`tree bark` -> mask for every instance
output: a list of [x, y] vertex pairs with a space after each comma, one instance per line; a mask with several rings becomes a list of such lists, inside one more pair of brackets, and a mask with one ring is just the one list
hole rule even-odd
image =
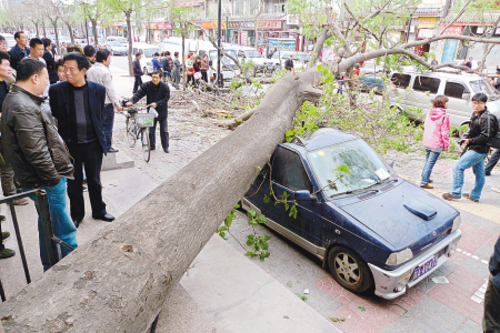
[[107, 228], [98, 233], [94, 239], [81, 246], [45, 273], [39, 281], [33, 282], [18, 294], [0, 305], [3, 326], [6, 331], [19, 333], [30, 332], [127, 332], [136, 333], [145, 332], [157, 315], [173, 285], [179, 281], [193, 260], [212, 236], [223, 220], [248, 189], [258, 174], [257, 166], [264, 167], [279, 142], [283, 141], [285, 132], [292, 128], [292, 121], [296, 110], [307, 100], [317, 102], [321, 94], [320, 90], [313, 88], [313, 84], [319, 81], [319, 73], [313, 69], [297, 75], [288, 74], [271, 88], [251, 119], [234, 132], [206, 151], [149, 194]]
[[126, 20], [129, 38], [129, 47], [128, 54], [129, 72], [130, 76], [134, 76], [132, 62], [132, 50], [133, 40], [130, 33], [132, 28], [131, 25], [131, 12], [126, 12]]
[[311, 57], [309, 62], [308, 67], [311, 68], [315, 66], [318, 59], [320, 53], [326, 40], [331, 37], [330, 28], [326, 27], [324, 30], [323, 29], [319, 35], [318, 34], [317, 40], [311, 53]]

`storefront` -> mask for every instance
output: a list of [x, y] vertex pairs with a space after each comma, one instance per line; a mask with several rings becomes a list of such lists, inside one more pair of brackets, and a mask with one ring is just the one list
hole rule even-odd
[[[420, 17], [418, 23], [418, 29], [417, 40], [423, 40], [432, 37], [435, 33], [435, 29], [437, 22], [437, 17]], [[424, 54], [430, 52], [430, 44], [426, 44], [419, 46], [415, 47], [415, 53], [420, 56], [424, 56]]]

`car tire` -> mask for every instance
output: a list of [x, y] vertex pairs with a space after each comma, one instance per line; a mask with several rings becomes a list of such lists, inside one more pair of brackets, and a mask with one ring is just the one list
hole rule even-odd
[[328, 264], [331, 274], [336, 281], [345, 288], [354, 293], [362, 293], [369, 289], [373, 286], [373, 278], [367, 264], [362, 260], [358, 254], [347, 248], [340, 246], [334, 246], [330, 251], [328, 257]]

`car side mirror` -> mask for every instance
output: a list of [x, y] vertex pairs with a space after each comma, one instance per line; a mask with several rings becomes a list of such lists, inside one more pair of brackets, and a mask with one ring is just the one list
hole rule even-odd
[[471, 96], [472, 95], [468, 92], [464, 92], [462, 95], [462, 99], [466, 100], [470, 100]]
[[310, 192], [307, 190], [303, 190], [295, 192], [295, 200], [298, 201], [312, 201], [313, 199]]

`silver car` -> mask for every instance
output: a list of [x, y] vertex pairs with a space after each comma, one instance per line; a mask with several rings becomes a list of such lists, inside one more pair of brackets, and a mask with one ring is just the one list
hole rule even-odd
[[[475, 94], [480, 92], [485, 93], [488, 97], [487, 109], [498, 117], [500, 116], [500, 94], [491, 84], [488, 79], [475, 74], [457, 73], [431, 72], [402, 71], [390, 73], [391, 87], [389, 90], [389, 99], [392, 105], [397, 107], [402, 110], [407, 112], [410, 117], [414, 119], [424, 120], [427, 112], [432, 106], [432, 100], [438, 95], [446, 95], [449, 99], [449, 103], [447, 111], [450, 117], [450, 126], [457, 127], [469, 121], [472, 113], [472, 106], [471, 97]], [[417, 116], [416, 108], [420, 108], [423, 111], [420, 117]]]

